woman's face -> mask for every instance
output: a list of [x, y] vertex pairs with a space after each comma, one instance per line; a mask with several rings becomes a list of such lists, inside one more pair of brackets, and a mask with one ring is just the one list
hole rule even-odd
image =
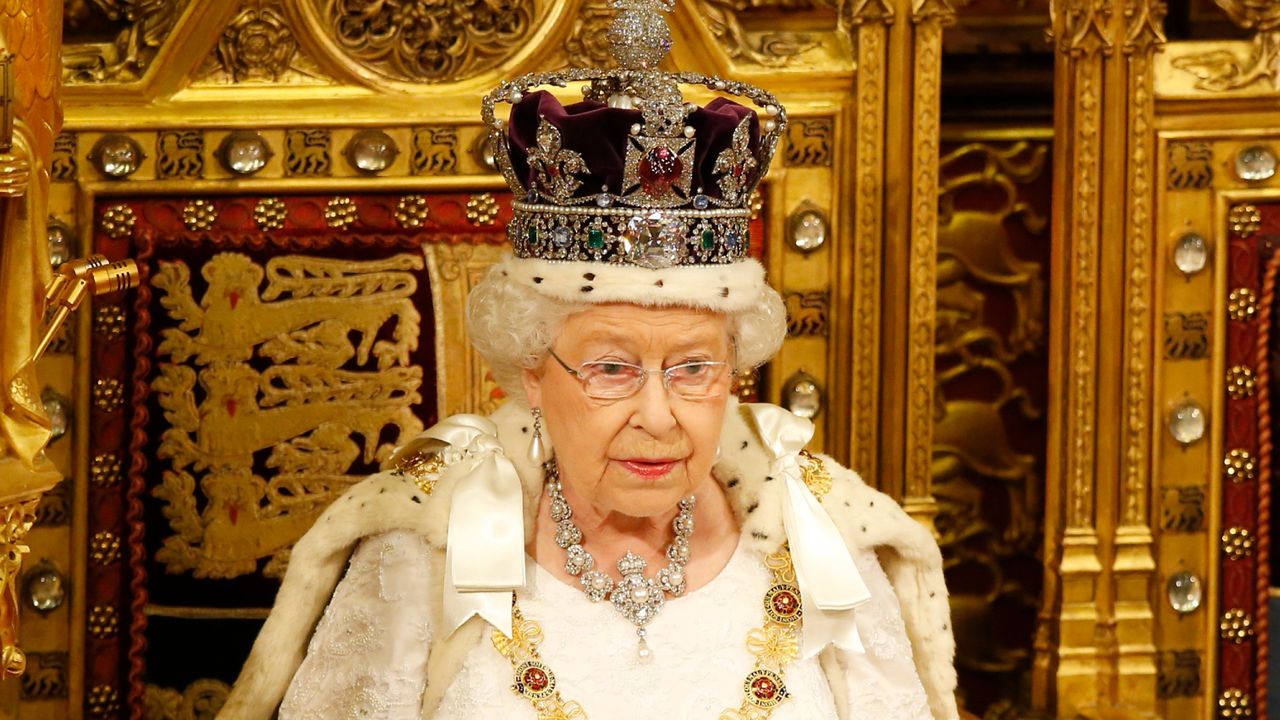
[[[549, 355], [538, 369], [524, 371], [524, 383], [530, 407], [540, 408], [567, 493], [592, 504], [600, 514], [616, 513], [637, 518], [666, 514], [711, 475], [733, 376], [726, 367], [706, 398], [685, 399], [667, 390], [660, 375], [651, 374], [637, 393], [624, 399], [605, 400], [588, 397], [581, 382]], [[551, 349], [572, 369], [592, 361], [621, 361], [653, 370], [698, 360], [733, 362], [726, 318], [712, 312], [681, 308], [651, 308], [618, 304], [595, 306], [569, 316]]]

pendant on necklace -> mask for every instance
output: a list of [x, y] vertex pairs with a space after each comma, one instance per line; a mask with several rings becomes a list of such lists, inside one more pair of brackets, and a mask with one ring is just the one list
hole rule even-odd
[[636, 630], [638, 638], [638, 657], [643, 662], [648, 662], [652, 660], [653, 654], [650, 646], [647, 641], [647, 628], [640, 627]]
[[633, 553], [629, 552], [616, 564], [623, 577], [613, 588], [610, 598], [617, 610], [637, 627], [637, 631], [640, 641], [638, 651], [642, 660], [652, 656], [646, 638], [644, 626], [656, 616], [665, 602], [664, 592], [656, 580], [643, 576], [648, 562]]

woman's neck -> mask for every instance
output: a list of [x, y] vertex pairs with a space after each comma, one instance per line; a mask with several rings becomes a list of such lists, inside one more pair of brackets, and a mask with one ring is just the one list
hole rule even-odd
[[[652, 575], [667, 563], [666, 550], [675, 537], [673, 523], [678, 507], [658, 516], [638, 517], [601, 511], [573, 496], [567, 486], [564, 494], [574, 512], [573, 521], [583, 533], [583, 547], [592, 554], [597, 568], [619, 579], [616, 564], [628, 551], [637, 555], [648, 562], [646, 575]], [[727, 563], [737, 545], [739, 531], [736, 519], [722, 487], [713, 479], [708, 479], [695, 490], [694, 531], [690, 539], [691, 556], [686, 569], [690, 592], [712, 580]], [[578, 580], [564, 570], [565, 551], [555, 543], [556, 524], [551, 518], [548, 496], [543, 492], [536, 517], [534, 539], [529, 551], [539, 565], [567, 583], [576, 584]]]

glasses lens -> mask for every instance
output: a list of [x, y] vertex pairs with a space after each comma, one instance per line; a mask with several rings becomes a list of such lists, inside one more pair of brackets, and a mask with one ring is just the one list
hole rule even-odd
[[645, 373], [642, 368], [631, 364], [616, 362], [590, 362], [583, 365], [580, 370], [581, 378], [588, 395], [597, 398], [621, 398], [633, 394], [644, 380]]
[[665, 371], [668, 387], [677, 394], [686, 398], [702, 398], [720, 391], [720, 381], [724, 374], [725, 363], [713, 362], [694, 362], [679, 365], [669, 368]]

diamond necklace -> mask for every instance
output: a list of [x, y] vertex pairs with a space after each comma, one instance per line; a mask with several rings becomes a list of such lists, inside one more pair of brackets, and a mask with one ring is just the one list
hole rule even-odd
[[679, 501], [680, 510], [673, 522], [675, 537], [665, 551], [669, 563], [652, 578], [645, 578], [646, 561], [629, 551], [616, 563], [623, 580], [615, 584], [608, 574], [596, 568], [594, 557], [582, 546], [583, 534], [572, 520], [573, 511], [563, 494], [557, 463], [553, 459], [544, 465], [551, 517], [556, 524], [555, 543], [567, 551], [565, 571], [578, 578], [586, 596], [594, 603], [608, 598], [620, 613], [636, 626], [639, 658], [647, 660], [653, 655], [647, 641], [646, 625], [654, 618], [663, 606], [666, 592], [678, 597], [685, 592], [687, 585], [685, 568], [690, 556], [689, 540], [694, 530], [693, 511], [696, 501], [692, 495]]

